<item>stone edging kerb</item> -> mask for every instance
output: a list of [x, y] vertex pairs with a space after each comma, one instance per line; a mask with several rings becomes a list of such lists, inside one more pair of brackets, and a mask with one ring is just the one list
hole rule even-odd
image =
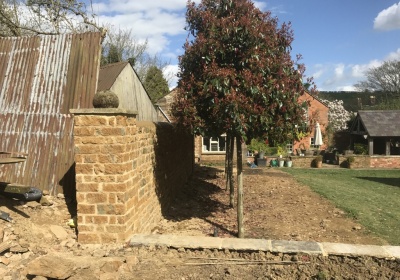
[[81, 115], [125, 115], [134, 116], [138, 115], [138, 111], [124, 109], [118, 108], [87, 108], [85, 109], [70, 109], [70, 113], [72, 114]]

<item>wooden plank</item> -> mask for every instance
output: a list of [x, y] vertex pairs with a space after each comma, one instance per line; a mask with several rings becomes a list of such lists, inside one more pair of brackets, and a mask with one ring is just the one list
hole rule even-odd
[[8, 157], [6, 158], [0, 158], [0, 164], [7, 164], [20, 163], [25, 161], [26, 159], [27, 158], [12, 157]]
[[12, 156], [10, 157], [25, 157], [29, 154], [26, 153], [13, 151], [0, 151], [0, 154], [8, 154]]

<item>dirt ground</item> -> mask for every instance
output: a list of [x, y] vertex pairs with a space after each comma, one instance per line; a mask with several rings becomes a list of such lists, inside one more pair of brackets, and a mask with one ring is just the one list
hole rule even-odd
[[[348, 218], [344, 212], [305, 186], [300, 185], [289, 175], [276, 168], [244, 168], [244, 225], [246, 238], [255, 238], [311, 241], [379, 245], [387, 245], [386, 241], [370, 234], [360, 225], [355, 220]], [[208, 167], [202, 167], [197, 170], [197, 175], [191, 182], [190, 186], [177, 196], [173, 205], [158, 228], [154, 229], [159, 233], [170, 233], [192, 235], [207, 235], [212, 236], [216, 230], [219, 237], [235, 237], [237, 233], [237, 210], [229, 207], [229, 191], [226, 191], [223, 169]]]
[[[66, 224], [70, 218], [63, 195], [57, 197], [45, 196], [41, 203], [33, 202], [25, 203], [0, 196], [0, 209], [9, 213], [13, 223], [0, 220], [0, 279], [10, 280], [31, 279], [41, 280], [50, 279], [229, 279], [400, 279], [400, 260], [391, 260], [368, 257], [334, 256], [326, 257], [301, 254], [273, 254], [269, 252], [241, 252], [225, 250], [199, 250], [175, 249], [163, 247], [130, 247], [125, 244], [81, 245], [77, 242], [75, 230]], [[299, 185], [288, 175], [275, 168], [246, 169], [244, 179], [244, 192], [245, 234], [247, 238], [256, 238], [294, 240], [304, 240], [364, 244], [386, 244], [386, 242], [368, 233], [358, 224], [326, 200], [311, 192], [309, 188]], [[236, 210], [229, 207], [229, 196], [225, 188], [225, 181], [223, 171], [217, 168], [197, 166], [194, 176], [181, 193], [177, 195], [173, 204], [153, 232], [157, 234], [216, 236], [236, 239]]]

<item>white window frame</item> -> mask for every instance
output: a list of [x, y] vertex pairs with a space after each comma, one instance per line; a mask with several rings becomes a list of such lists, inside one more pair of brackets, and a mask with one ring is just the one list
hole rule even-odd
[[[217, 137], [202, 137], [202, 153], [222, 153], [222, 154], [226, 153], [226, 134], [223, 134]], [[225, 145], [224, 146], [222, 151], [220, 145], [220, 144], [221, 138], [224, 138]], [[205, 143], [204, 139], [209, 139], [208, 143]], [[215, 147], [217, 148], [215, 151]]]
[[289, 154], [292, 154], [293, 153], [293, 149], [294, 143], [292, 142], [287, 144], [286, 145], [286, 149]]
[[310, 148], [317, 148], [317, 146], [315, 144], [314, 137], [310, 137]]

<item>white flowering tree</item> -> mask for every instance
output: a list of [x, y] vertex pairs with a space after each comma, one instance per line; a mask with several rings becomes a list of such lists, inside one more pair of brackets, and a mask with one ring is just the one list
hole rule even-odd
[[343, 101], [341, 100], [327, 101], [329, 100], [323, 100], [323, 102], [327, 104], [329, 109], [328, 117], [329, 123], [330, 128], [333, 133], [337, 131], [342, 131], [348, 129], [347, 125], [348, 121], [352, 118], [353, 113], [346, 110], [343, 105]]

